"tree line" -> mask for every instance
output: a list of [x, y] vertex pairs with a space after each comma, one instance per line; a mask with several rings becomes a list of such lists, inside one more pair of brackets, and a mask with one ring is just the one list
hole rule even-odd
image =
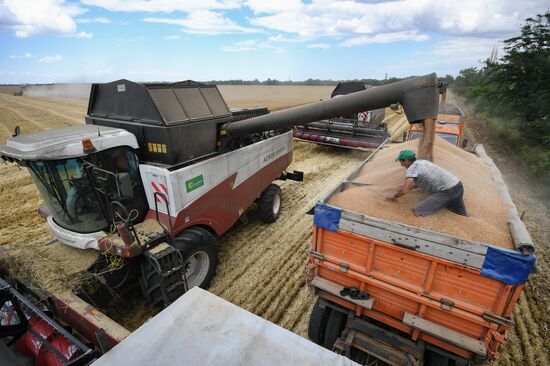
[[261, 81], [257, 79], [251, 80], [234, 79], [232, 80], [216, 80], [206, 81], [203, 83], [214, 85], [291, 85], [314, 86], [335, 86], [340, 82], [346, 82], [351, 81], [360, 82], [366, 85], [378, 86], [406, 79], [411, 77], [404, 78], [390, 77], [381, 80], [375, 79], [349, 79], [343, 80], [321, 79], [309, 79], [301, 81], [295, 81], [287, 80], [285, 81], [269, 78], [265, 80]]
[[497, 118], [499, 122], [494, 124], [494, 129], [504, 141], [525, 158], [536, 173], [550, 177], [550, 12], [525, 19], [518, 36], [504, 40], [504, 55], [499, 58], [493, 56], [484, 62], [484, 66], [480, 68], [472, 67], [462, 70], [451, 85], [451, 89], [467, 98], [478, 111]]

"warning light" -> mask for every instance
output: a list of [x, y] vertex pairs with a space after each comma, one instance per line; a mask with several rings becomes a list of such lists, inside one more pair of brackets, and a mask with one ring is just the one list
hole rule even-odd
[[83, 139], [82, 141], [83, 151], [86, 153], [91, 153], [96, 152], [96, 149], [90, 139]]

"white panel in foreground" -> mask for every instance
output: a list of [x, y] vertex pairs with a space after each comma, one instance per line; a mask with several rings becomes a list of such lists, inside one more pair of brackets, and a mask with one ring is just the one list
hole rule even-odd
[[152, 319], [144, 324], [119, 344], [95, 362], [93, 366], [110, 365], [225, 365], [357, 365], [350, 360], [240, 308], [196, 286]]

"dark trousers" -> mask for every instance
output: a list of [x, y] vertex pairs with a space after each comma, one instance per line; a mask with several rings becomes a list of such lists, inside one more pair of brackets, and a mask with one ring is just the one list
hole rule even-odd
[[416, 213], [421, 216], [427, 216], [442, 208], [446, 208], [455, 213], [464, 216], [469, 216], [466, 209], [463, 198], [464, 191], [461, 181], [457, 185], [449, 189], [440, 191], [432, 194], [424, 200], [416, 205], [413, 208]]

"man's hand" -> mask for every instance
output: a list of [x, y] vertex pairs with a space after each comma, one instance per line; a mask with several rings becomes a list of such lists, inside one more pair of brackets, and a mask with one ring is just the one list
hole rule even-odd
[[407, 178], [403, 186], [393, 197], [395, 199], [396, 199], [404, 195], [410, 191], [414, 184], [414, 179], [412, 178]]

